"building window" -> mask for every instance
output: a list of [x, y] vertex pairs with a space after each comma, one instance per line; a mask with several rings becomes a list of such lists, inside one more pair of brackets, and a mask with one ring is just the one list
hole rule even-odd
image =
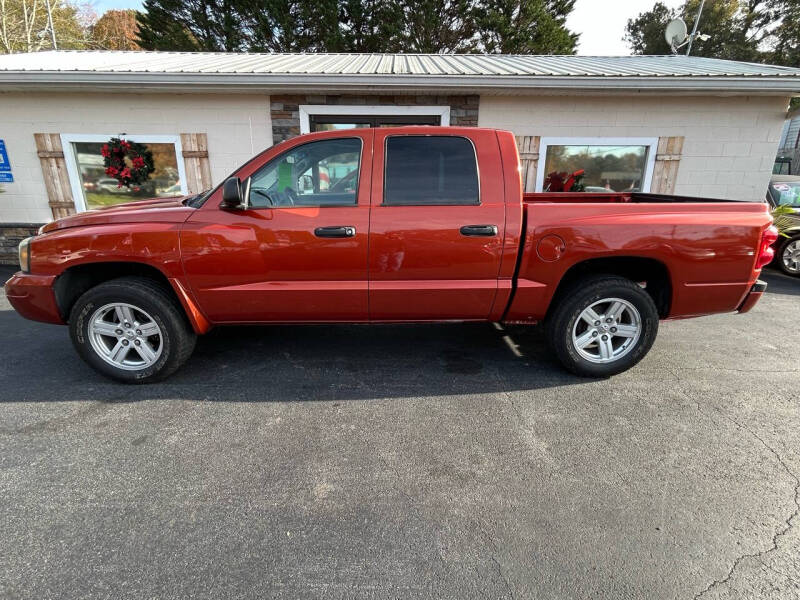
[[389, 127], [407, 125], [450, 125], [450, 106], [442, 106], [342, 105], [299, 105], [300, 129], [301, 134], [320, 131], [370, 127]]
[[656, 150], [658, 143], [658, 138], [542, 138], [540, 149], [540, 167], [537, 173], [537, 191], [545, 191], [544, 182], [548, 174], [555, 172], [564, 172], [571, 174], [579, 170], [584, 170], [584, 180], [585, 192], [649, 192], [654, 168]]
[[476, 154], [473, 144], [467, 138], [451, 136], [393, 136], [386, 139], [384, 195], [383, 204], [393, 206], [426, 205], [479, 205], [479, 187]]
[[155, 170], [144, 184], [132, 189], [125, 186], [119, 186], [117, 180], [105, 174], [101, 149], [108, 140], [119, 134], [97, 135], [80, 135], [62, 134], [62, 145], [76, 208], [79, 212], [148, 198], [178, 196], [188, 193], [185, 181], [185, 175], [179, 136], [159, 136], [121, 135], [125, 139], [146, 145], [153, 154]]

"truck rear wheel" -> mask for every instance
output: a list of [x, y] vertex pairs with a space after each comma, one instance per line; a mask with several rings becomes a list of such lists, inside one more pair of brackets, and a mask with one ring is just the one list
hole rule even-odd
[[627, 370], [640, 361], [650, 349], [657, 334], [659, 318], [656, 306], [647, 292], [631, 280], [614, 276], [593, 276], [575, 283], [558, 296], [557, 303], [545, 324], [548, 341], [562, 364], [576, 375], [591, 377], [607, 377]]
[[71, 338], [80, 356], [91, 366], [105, 376], [127, 383], [146, 383], [163, 379], [178, 369], [191, 356], [197, 338], [174, 298], [157, 282], [141, 277], [124, 277], [100, 284], [84, 293], [73, 306], [69, 320]]

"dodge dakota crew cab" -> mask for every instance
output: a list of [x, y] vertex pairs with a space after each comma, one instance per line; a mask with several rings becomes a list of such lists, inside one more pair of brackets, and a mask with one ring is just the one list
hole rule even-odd
[[522, 194], [518, 149], [510, 132], [476, 128], [401, 127], [324, 132], [300, 136], [268, 149], [245, 164], [216, 189], [194, 197], [147, 200], [69, 216], [46, 225], [20, 246], [21, 270], [4, 285], [9, 301], [21, 315], [35, 320], [68, 325], [73, 343], [81, 357], [103, 374], [127, 382], [149, 382], [174, 372], [191, 355], [197, 336], [218, 325], [271, 323], [488, 321], [529, 325], [541, 321], [555, 356], [570, 370], [583, 376], [609, 376], [634, 366], [652, 347], [660, 320], [752, 309], [767, 285], [758, 280], [761, 267], [772, 259], [776, 234], [764, 202], [731, 202], [636, 193]]

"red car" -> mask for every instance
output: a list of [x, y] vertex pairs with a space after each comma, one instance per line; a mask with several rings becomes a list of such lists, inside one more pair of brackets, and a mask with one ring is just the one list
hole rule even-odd
[[584, 376], [610, 376], [637, 364], [653, 345], [660, 320], [751, 309], [767, 286], [758, 280], [761, 267], [772, 259], [776, 234], [764, 202], [731, 202], [635, 193], [522, 194], [519, 155], [511, 132], [475, 128], [403, 127], [324, 132], [301, 136], [272, 147], [245, 164], [216, 189], [195, 197], [141, 201], [75, 215], [50, 223], [20, 246], [21, 270], [6, 283], [6, 294], [17, 312], [30, 319], [68, 325], [78, 354], [101, 373], [125, 382], [150, 382], [174, 372], [191, 355], [197, 336], [220, 324], [270, 323], [487, 321], [530, 324], [542, 321], [554, 353], [569, 370]]

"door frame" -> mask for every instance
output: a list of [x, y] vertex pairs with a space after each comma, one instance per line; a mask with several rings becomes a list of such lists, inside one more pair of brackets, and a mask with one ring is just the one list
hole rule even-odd
[[368, 117], [381, 116], [427, 116], [440, 117], [440, 126], [450, 126], [450, 105], [409, 106], [387, 105], [299, 105], [300, 134], [310, 133], [311, 116], [325, 115], [338, 116], [364, 116]]

